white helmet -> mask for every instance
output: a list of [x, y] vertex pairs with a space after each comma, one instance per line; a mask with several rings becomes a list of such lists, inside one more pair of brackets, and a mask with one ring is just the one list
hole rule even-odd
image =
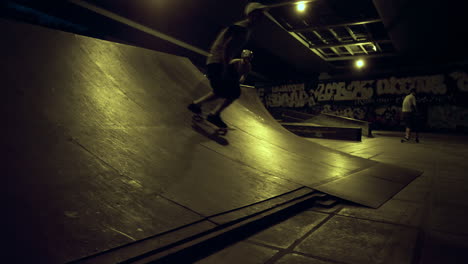
[[260, 10], [266, 8], [266, 6], [257, 2], [252, 2], [248, 4], [247, 4], [244, 10], [245, 15], [247, 16], [251, 13], [256, 10]]
[[253, 52], [251, 50], [246, 49], [242, 50], [241, 57], [242, 58], [247, 58], [251, 60], [253, 57]]

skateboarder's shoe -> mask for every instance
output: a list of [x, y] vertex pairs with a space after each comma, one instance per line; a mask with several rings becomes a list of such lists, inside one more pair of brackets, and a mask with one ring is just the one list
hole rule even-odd
[[189, 110], [195, 114], [201, 114], [202, 111], [200, 106], [194, 103], [192, 103], [187, 106], [187, 107]]
[[408, 142], [409, 140], [409, 138], [403, 137], [405, 138], [401, 139], [401, 143]]
[[207, 116], [206, 120], [211, 123], [221, 128], [227, 128], [227, 124], [225, 124], [219, 115], [213, 115], [211, 114]]

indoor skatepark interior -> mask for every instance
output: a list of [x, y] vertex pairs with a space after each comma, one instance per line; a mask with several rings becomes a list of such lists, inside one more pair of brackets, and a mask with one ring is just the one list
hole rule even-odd
[[[440, 263], [440, 256], [451, 257], [453, 248], [440, 246], [445, 240], [455, 241], [458, 248], [466, 247], [466, 233], [462, 224], [467, 215], [462, 210], [467, 204], [459, 197], [465, 190], [462, 163], [466, 155], [466, 138], [444, 138], [428, 135], [422, 144], [396, 144], [399, 138], [384, 133], [358, 143], [353, 142], [308, 140], [292, 134], [275, 121], [263, 106], [252, 88], [243, 88], [242, 98], [226, 111], [225, 118], [231, 128], [222, 145], [193, 130], [187, 104], [210, 89], [207, 79], [187, 58], [1, 19], [4, 86], [8, 100], [2, 105], [8, 124], [4, 144], [7, 154], [7, 216], [4, 220], [10, 237], [8, 251], [17, 264], [33, 260], [37, 263], [159, 263], [173, 263], [189, 256], [198, 263], [399, 263]], [[254, 234], [216, 252], [208, 249], [218, 237], [235, 237], [238, 230]], [[315, 206], [321, 199], [332, 201], [329, 205]], [[193, 248], [199, 244], [204, 246], [195, 254]]]

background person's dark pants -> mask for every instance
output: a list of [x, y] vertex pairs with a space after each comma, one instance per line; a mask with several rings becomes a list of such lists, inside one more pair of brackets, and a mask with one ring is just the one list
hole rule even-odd
[[408, 128], [412, 130], [415, 130], [417, 126], [416, 127], [417, 123], [416, 120], [416, 116], [414, 112], [402, 112], [402, 119], [404, 124], [406, 128]]

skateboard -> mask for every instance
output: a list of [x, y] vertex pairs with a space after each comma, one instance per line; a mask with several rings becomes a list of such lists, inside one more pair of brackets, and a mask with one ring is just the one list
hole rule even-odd
[[[401, 143], [409, 142], [411, 140], [401, 139]], [[415, 140], [416, 143], [419, 143], [419, 139], [417, 137]]]
[[194, 114], [192, 117], [192, 125], [198, 127], [202, 129], [206, 132], [210, 134], [221, 136], [225, 136], [229, 130], [229, 128], [223, 128], [219, 127], [212, 123], [206, 120], [206, 117], [200, 114]]

